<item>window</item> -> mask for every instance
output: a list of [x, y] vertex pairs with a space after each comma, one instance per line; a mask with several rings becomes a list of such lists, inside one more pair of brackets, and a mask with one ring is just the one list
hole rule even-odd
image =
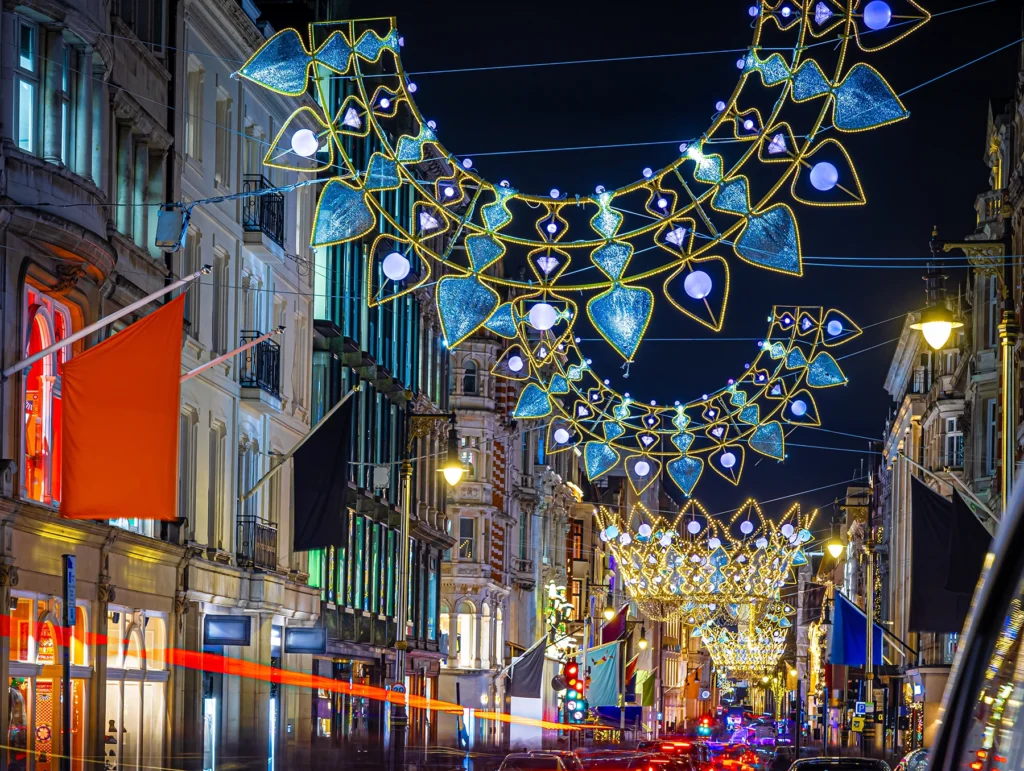
[[196, 57], [190, 55], [188, 62], [187, 87], [187, 110], [185, 128], [185, 142], [186, 154], [197, 162], [202, 162], [202, 136], [203, 114], [204, 71]]
[[244, 175], [263, 175], [264, 141], [264, 133], [262, 128], [250, 122], [244, 129], [245, 138], [243, 144], [242, 170]]
[[196, 525], [195, 517], [198, 437], [198, 413], [192, 407], [185, 407], [179, 417], [179, 467], [178, 490], [178, 516], [187, 520], [189, 533], [194, 533]]
[[984, 470], [985, 475], [990, 476], [995, 475], [997, 452], [997, 406], [996, 399], [990, 398], [985, 401], [984, 449], [985, 447]]
[[575, 560], [583, 560], [583, 521], [578, 519], [573, 519], [571, 526], [570, 540], [571, 546], [571, 557]]
[[457, 619], [455, 650], [450, 652], [450, 657], [454, 658], [453, 654], [457, 654], [457, 665], [461, 668], [468, 668], [474, 665], [476, 647], [475, 630], [475, 608], [470, 602], [464, 601], [459, 604]]
[[519, 557], [524, 560], [529, 558], [529, 521], [530, 515], [524, 512], [521, 514], [519, 528]]
[[213, 348], [216, 353], [225, 353], [228, 349], [228, 339], [230, 332], [228, 309], [230, 277], [229, 272], [229, 256], [222, 250], [218, 250], [214, 256], [213, 277]]
[[15, 124], [17, 132], [16, 141], [19, 149], [31, 153], [37, 153], [37, 96], [39, 88], [38, 27], [24, 19], [17, 18], [17, 30], [18, 52], [15, 79]]
[[944, 465], [953, 468], [959, 468], [963, 466], [963, 435], [958, 426], [958, 422], [957, 418], [947, 418], [945, 424], [946, 431], [945, 440]]
[[[200, 330], [200, 292], [202, 282], [197, 280], [190, 283], [185, 290], [184, 311], [184, 318], [188, 334], [195, 340], [199, 340]], [[190, 226], [186, 238], [185, 247], [182, 251], [180, 275], [187, 276], [199, 271], [202, 267], [201, 232]]]
[[61, 90], [60, 94], [61, 104], [61, 117], [60, 160], [66, 166], [70, 165], [69, 145], [72, 129], [69, 121], [71, 112], [70, 107], [71, 102], [70, 87], [70, 64], [71, 48], [66, 43], [63, 47], [63, 54], [61, 72]]
[[987, 347], [991, 348], [998, 346], [998, 329], [1001, 313], [1001, 294], [999, 286], [1000, 277], [990, 276], [987, 280], [988, 285], [986, 317], [986, 335]]
[[468, 449], [463, 449], [460, 453], [460, 459], [466, 471], [465, 480], [468, 481], [476, 480], [476, 471], [474, 455], [473, 451]]
[[583, 581], [574, 578], [571, 582], [571, 601], [573, 608], [573, 619], [578, 621], [583, 619], [584, 600], [583, 595]]
[[[23, 406], [23, 493], [26, 498], [48, 504], [59, 504], [60, 497], [62, 444], [60, 379], [63, 364], [72, 353], [69, 346], [40, 360], [26, 370]], [[67, 337], [71, 331], [71, 316], [67, 307], [31, 288], [26, 288], [26, 320], [27, 336], [25, 356], [30, 356]]]
[[[244, 437], [239, 447], [239, 498], [254, 487], [260, 476], [260, 456], [258, 442]], [[260, 492], [242, 501], [242, 516], [246, 518], [253, 518], [259, 510], [259, 504]]]
[[214, 182], [217, 187], [230, 188], [231, 164], [231, 147], [232, 99], [223, 88], [218, 88], [216, 106], [215, 167]]
[[119, 7], [118, 14], [121, 19], [150, 50], [159, 57], [163, 52], [163, 34], [164, 0], [119, 0]]
[[460, 518], [459, 531], [459, 543], [458, 552], [460, 560], [473, 561], [475, 549], [475, 529], [476, 521], [472, 518], [465, 517]]
[[[281, 516], [282, 479], [284, 472], [282, 471], [270, 477], [266, 484], [268, 492], [267, 519], [272, 523], [276, 525], [281, 522]], [[281, 453], [274, 453], [270, 460], [270, 464], [271, 468], [277, 467], [281, 462]]]
[[225, 424], [215, 421], [211, 426], [209, 437], [209, 474], [207, 538], [207, 545], [218, 548], [222, 547], [218, 534], [222, 525], [224, 514], [224, 489], [226, 478], [227, 437]]
[[463, 394], [472, 395], [477, 393], [477, 366], [475, 362], [471, 360], [466, 360], [465, 365], [462, 384]]

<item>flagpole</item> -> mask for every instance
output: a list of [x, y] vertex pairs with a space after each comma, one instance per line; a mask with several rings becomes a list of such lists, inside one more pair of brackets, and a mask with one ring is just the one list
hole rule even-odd
[[179, 382], [183, 383], [210, 368], [233, 357], [238, 354], [284, 331], [285, 326], [278, 326], [277, 328], [267, 333], [247, 342], [235, 349], [219, 356], [182, 375]]
[[311, 430], [299, 440], [295, 446], [288, 452], [281, 456], [279, 462], [261, 477], [252, 488], [241, 496], [240, 501], [244, 502], [257, 492], [269, 479], [273, 475], [282, 468], [285, 462], [290, 459], [329, 418], [355, 393], [361, 390], [361, 386], [357, 384], [345, 394], [339, 402], [331, 408]]
[[159, 290], [104, 317], [62, 340], [28, 357], [5, 369], [0, 374], [0, 379], [5, 381], [13, 375], [55, 352], [74, 343], [83, 338], [146, 305], [156, 299], [177, 289], [210, 272], [212, 268], [207, 265], [190, 275], [175, 281]]

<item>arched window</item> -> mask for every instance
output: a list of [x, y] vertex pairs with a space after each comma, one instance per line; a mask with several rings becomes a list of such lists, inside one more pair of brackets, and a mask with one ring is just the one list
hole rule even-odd
[[491, 625], [492, 621], [491, 616], [490, 607], [488, 603], [484, 602], [481, 607], [480, 634], [480, 660], [482, 669], [489, 669], [491, 665], [490, 649], [491, 637]]
[[442, 653], [447, 653], [447, 658], [442, 660], [442, 667], [447, 667], [455, 654], [452, 644], [450, 634], [450, 612], [447, 603], [442, 603], [440, 608], [439, 621], [440, 647]]
[[476, 657], [475, 620], [475, 609], [472, 603], [468, 601], [464, 601], [459, 604], [457, 619], [457, 649], [458, 653], [457, 664], [460, 668], [471, 668]]
[[463, 386], [463, 393], [469, 395], [473, 395], [477, 393], [478, 381], [478, 371], [477, 364], [472, 360], [466, 360], [464, 363]]
[[[48, 504], [58, 504], [61, 496], [61, 469], [62, 447], [61, 416], [61, 377], [63, 364], [71, 354], [70, 348], [64, 348], [58, 352], [42, 358], [25, 371], [24, 381], [23, 418], [24, 433], [23, 440], [22, 492], [26, 498]], [[70, 314], [66, 306], [31, 288], [26, 289], [26, 337], [25, 356], [31, 356], [66, 338], [72, 327]]]
[[495, 666], [504, 666], [504, 640], [503, 617], [503, 610], [500, 605], [496, 607], [495, 632]]

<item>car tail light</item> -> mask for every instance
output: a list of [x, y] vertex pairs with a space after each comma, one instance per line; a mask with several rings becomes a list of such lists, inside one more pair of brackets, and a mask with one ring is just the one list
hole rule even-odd
[[980, 761], [975, 761], [970, 764], [971, 769], [974, 771], [980, 771], [983, 767], [983, 763]]
[[1007, 758], [1002, 756], [996, 755], [993, 758], [995, 762], [999, 763], [1003, 763], [1007, 762]]
[[977, 758], [982, 760], [987, 759], [988, 755], [987, 751], [983, 750], [978, 750], [976, 753]]

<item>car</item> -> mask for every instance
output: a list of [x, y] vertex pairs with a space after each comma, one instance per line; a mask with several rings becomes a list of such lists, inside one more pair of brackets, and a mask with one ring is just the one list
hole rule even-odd
[[499, 771], [567, 771], [566, 767], [561, 758], [552, 753], [542, 752], [526, 752], [522, 753], [512, 753], [506, 756], [499, 767]]
[[805, 758], [797, 760], [790, 766], [790, 771], [890, 771], [890, 766], [883, 760], [869, 758], [820, 756], [820, 757]]
[[583, 771], [583, 766], [578, 754], [574, 751], [568, 750], [543, 750], [541, 751], [535, 750], [529, 752], [530, 755], [553, 755], [561, 760], [566, 770], [567, 771]]
[[651, 762], [653, 758], [648, 754], [635, 751], [609, 751], [605, 750], [584, 755], [581, 759], [584, 771], [655, 771], [655, 764]]
[[1019, 768], [1024, 752], [1022, 697], [1024, 690], [1024, 650], [1021, 646], [1024, 609], [1024, 485], [1018, 480], [989, 549], [960, 640], [937, 718], [938, 729], [928, 755], [928, 771], [1006, 771]]
[[897, 765], [894, 771], [923, 771], [927, 768], [928, 756], [928, 750], [923, 748], [914, 750], [907, 754]]

